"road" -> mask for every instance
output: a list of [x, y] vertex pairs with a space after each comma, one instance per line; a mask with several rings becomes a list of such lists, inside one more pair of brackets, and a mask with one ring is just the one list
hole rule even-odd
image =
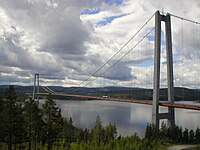
[[171, 146], [167, 149], [170, 150], [183, 150], [183, 149], [195, 147], [197, 145], [174, 145], [176, 146]]

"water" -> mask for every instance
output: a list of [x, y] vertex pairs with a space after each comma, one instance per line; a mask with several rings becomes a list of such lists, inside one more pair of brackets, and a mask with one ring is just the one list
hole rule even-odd
[[[118, 134], [125, 135], [130, 135], [136, 133], [141, 137], [145, 136], [144, 135], [146, 126], [148, 122], [151, 122], [151, 117], [152, 105], [143, 105], [139, 104], [127, 103], [108, 101], [72, 101], [56, 100], [57, 105], [61, 108], [63, 116], [68, 118], [71, 117], [75, 126], [81, 128], [86, 128], [90, 129], [93, 128], [96, 120], [96, 116], [99, 115], [102, 121], [102, 125], [107, 125], [111, 123], [116, 125], [118, 130]], [[195, 129], [200, 125], [200, 111], [181, 109], [175, 109], [176, 124], [185, 128], [197, 130]], [[165, 112], [167, 108], [161, 108], [161, 112]]]

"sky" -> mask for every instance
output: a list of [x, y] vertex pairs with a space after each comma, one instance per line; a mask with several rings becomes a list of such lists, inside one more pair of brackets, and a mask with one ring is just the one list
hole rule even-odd
[[[50, 86], [75, 86], [79, 85], [96, 86], [123, 86], [152, 88], [153, 75], [154, 41], [154, 30], [147, 36], [141, 44], [131, 51], [118, 63], [111, 69], [104, 74], [103, 73], [125, 54], [144, 36], [154, 27], [154, 16], [150, 21], [132, 41], [103, 68], [98, 72], [94, 74], [94, 72], [113, 56], [139, 29], [157, 10], [160, 10], [199, 22], [200, 22], [200, 0], [182, 0], [164, 0], [80, 0], [0, 0], [0, 85], [33, 85], [33, 78], [35, 73], [40, 73], [40, 84]], [[200, 30], [200, 25], [188, 22], [172, 17], [173, 58], [174, 60], [174, 78], [175, 86], [184, 86], [190, 88], [200, 88], [200, 80], [198, 76], [200, 72], [200, 37], [198, 37]], [[162, 88], [166, 86], [166, 61], [164, 24], [162, 24], [161, 84]], [[89, 81], [81, 83], [90, 77]]]

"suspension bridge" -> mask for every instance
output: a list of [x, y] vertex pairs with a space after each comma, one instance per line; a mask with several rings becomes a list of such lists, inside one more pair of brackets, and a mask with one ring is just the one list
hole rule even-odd
[[[180, 21], [181, 26], [183, 29], [183, 21], [194, 24], [194, 32], [192, 33], [195, 38], [193, 40], [194, 45], [194, 49], [197, 53], [196, 54], [192, 52], [192, 55], [187, 56], [195, 58], [193, 63], [195, 68], [191, 68], [196, 71], [195, 73], [195, 77], [191, 77], [187, 79], [189, 80], [192, 78], [196, 81], [192, 87], [198, 92], [199, 84], [200, 83], [198, 75], [198, 71], [200, 70], [198, 66], [199, 60], [198, 56], [199, 46], [197, 38], [198, 30], [200, 23], [189, 19], [180, 17], [176, 15], [167, 13], [165, 14], [158, 11], [152, 15], [126, 43], [111, 57], [104, 63], [95, 71], [80, 83], [76, 85], [76, 88], [68, 88], [68, 91], [66, 93], [62, 93], [54, 91], [46, 86], [42, 86], [45, 92], [40, 92], [39, 78], [39, 74], [35, 74], [34, 78], [33, 95], [33, 99], [37, 98], [40, 96], [45, 96], [50, 94], [54, 96], [71, 97], [91, 99], [101, 100], [106, 101], [113, 101], [133, 103], [143, 104], [148, 105], [152, 105], [152, 121], [158, 128], [160, 119], [167, 119], [169, 126], [175, 126], [175, 120], [174, 109], [177, 108], [187, 109], [200, 110], [200, 105], [194, 105], [175, 103], [174, 100], [174, 82], [179, 83], [179, 86], [184, 87], [185, 83], [180, 85], [180, 81], [174, 79], [174, 65], [178, 61], [185, 62], [184, 58], [179, 57], [173, 53], [175, 53], [174, 49], [176, 49], [176, 53], [183, 55], [185, 48], [183, 39], [188, 36], [184, 34], [182, 28], [181, 30], [182, 35], [179, 35], [180, 42], [178, 42], [182, 45], [178, 47], [174, 46], [173, 47], [171, 17]], [[152, 83], [151, 89], [153, 89], [152, 96], [152, 100], [148, 100], [120, 98], [98, 95], [88, 95], [87, 92], [80, 94], [80, 90], [85, 87], [92, 87], [100, 78], [100, 86], [105, 85], [108, 81], [109, 74], [108, 76], [109, 71], [112, 72], [113, 68], [120, 64], [127, 57], [127, 62], [131, 62], [131, 59], [136, 59], [141, 56], [134, 52], [136, 51], [141, 49], [141, 43], [145, 41], [146, 45], [154, 45], [150, 48], [146, 46], [145, 49], [150, 49], [152, 53], [152, 62], [146, 61], [146, 64], [141, 64], [145, 66], [140, 66], [133, 64], [136, 68], [142, 67], [146, 66], [152, 69], [146, 76], [152, 76], [151, 81], [146, 80], [146, 82]], [[160, 101], [160, 91], [161, 87], [166, 87], [167, 91], [167, 97], [166, 101]], [[168, 112], [164, 113], [159, 112], [159, 106], [163, 106], [168, 108]], [[188, 70], [184, 68], [184, 63], [182, 63], [182, 80], [187, 81], [184, 77], [184, 72]], [[166, 69], [165, 74], [160, 71], [164, 68]], [[153, 28], [150, 22], [153, 20], [154, 22]], [[163, 78], [166, 84], [162, 85]], [[180, 69], [180, 64], [175, 67]], [[197, 95], [195, 100], [200, 100]], [[165, 35], [165, 40], [163, 40], [163, 35]], [[133, 52], [136, 56], [132, 57]], [[142, 30], [146, 29], [146, 33]], [[128, 50], [124, 50], [127, 46]], [[164, 62], [162, 60], [165, 55]], [[105, 82], [101, 81], [105, 78]], [[136, 85], [136, 80], [131, 84], [135, 83]], [[125, 84], [129, 81], [124, 81]], [[150, 28], [146, 26], [149, 24]], [[128, 85], [121, 85], [125, 87]], [[164, 27], [161, 25], [164, 23]], [[132, 60], [132, 64], [135, 61]], [[165, 65], [163, 68], [163, 63]], [[137, 81], [137, 86], [139, 83]], [[131, 85], [129, 83], [129, 88]], [[154, 31], [154, 35], [152, 34]]]

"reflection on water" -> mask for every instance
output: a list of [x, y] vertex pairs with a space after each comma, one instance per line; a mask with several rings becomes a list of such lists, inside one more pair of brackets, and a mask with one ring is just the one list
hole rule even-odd
[[[58, 106], [62, 109], [62, 113], [64, 117], [72, 117], [75, 126], [82, 128], [93, 128], [98, 114], [101, 117], [103, 126], [111, 123], [116, 125], [118, 130], [118, 134], [125, 135], [130, 135], [136, 133], [142, 137], [144, 136], [146, 126], [148, 122], [151, 122], [151, 116], [152, 106], [148, 105], [135, 104], [131, 103], [127, 103], [107, 101], [69, 101], [57, 100], [56, 102]], [[200, 111], [189, 110], [183, 109], [175, 109], [176, 119], [176, 124], [185, 128], [192, 129], [196, 129], [200, 124], [199, 115], [200, 117]], [[166, 108], [161, 108], [161, 112], [166, 112]]]

